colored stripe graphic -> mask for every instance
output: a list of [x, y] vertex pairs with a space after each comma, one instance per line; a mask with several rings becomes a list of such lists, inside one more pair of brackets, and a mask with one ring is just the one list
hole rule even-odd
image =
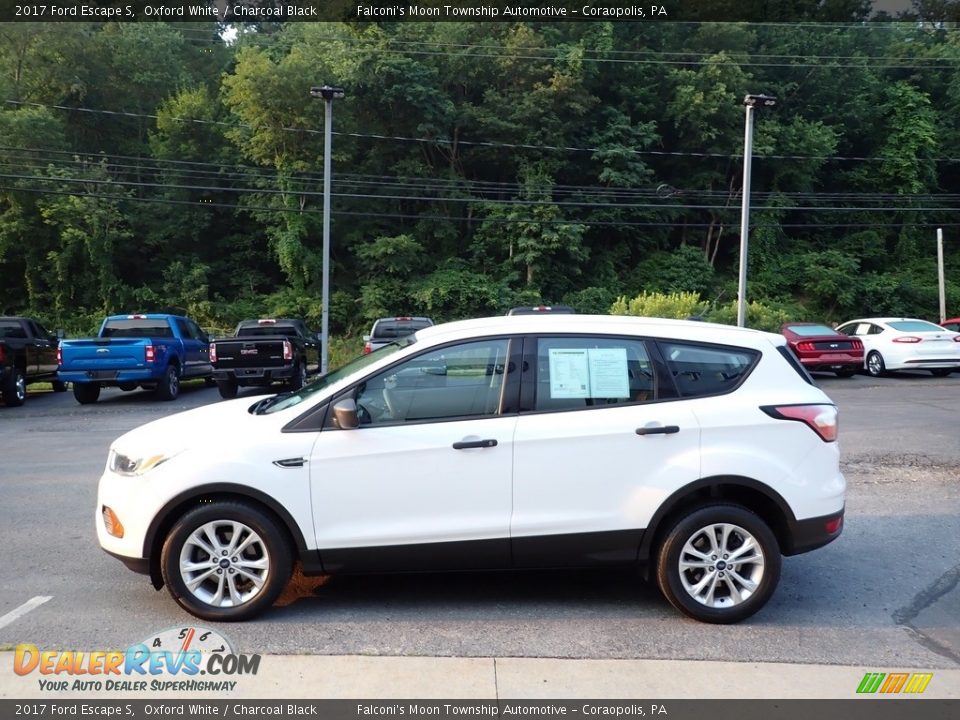
[[918, 673], [913, 674], [903, 691], [905, 693], [923, 693], [933, 676], [933, 673]]
[[908, 673], [890, 673], [880, 689], [880, 693], [899, 693], [905, 684], [909, 675]]
[[857, 689], [856, 693], [865, 694], [871, 694], [876, 692], [885, 676], [885, 673], [866, 673]]

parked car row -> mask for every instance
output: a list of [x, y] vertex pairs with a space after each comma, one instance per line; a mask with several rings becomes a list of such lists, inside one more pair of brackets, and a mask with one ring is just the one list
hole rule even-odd
[[79, 404], [95, 403], [103, 387], [117, 387], [126, 392], [141, 388], [153, 391], [158, 399], [171, 401], [179, 395], [181, 380], [202, 379], [218, 385], [222, 398], [235, 397], [239, 386], [266, 385], [279, 381], [299, 390], [310, 376], [319, 372], [320, 336], [307, 330], [303, 320], [287, 319], [245, 320], [238, 325], [233, 338], [213, 341], [192, 319], [178, 315], [151, 313], [108, 316], [94, 338], [59, 340], [31, 318], [0, 317], [0, 391], [7, 406], [23, 405], [29, 383], [51, 382], [55, 391], [65, 391], [69, 382]]
[[886, 317], [857, 319], [840, 324], [835, 330], [823, 324], [811, 323], [787, 323], [781, 329], [792, 351], [806, 368], [813, 371], [831, 371], [842, 377], [849, 377], [859, 371], [864, 371], [874, 377], [881, 377], [889, 371], [902, 370], [927, 370], [935, 376], [943, 377], [960, 370], [960, 333], [956, 329], [960, 324], [960, 320], [949, 320], [940, 325], [919, 319]]

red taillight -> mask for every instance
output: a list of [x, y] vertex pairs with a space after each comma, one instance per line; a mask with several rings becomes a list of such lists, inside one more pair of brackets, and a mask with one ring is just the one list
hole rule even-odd
[[372, 347], [370, 342], [365, 342], [363, 350], [363, 354], [367, 354], [372, 352]]
[[148, 364], [154, 362], [156, 358], [155, 353], [155, 347], [151, 344], [145, 345], [145, 360]]
[[903, 336], [901, 337], [893, 338], [893, 342], [898, 343], [918, 343], [922, 341], [921, 337], [911, 336]]
[[293, 359], [293, 355], [292, 344], [287, 340], [283, 340], [283, 359], [286, 361]]
[[955, 342], [956, 342], [960, 343], [960, 333], [953, 338], [954, 343]]
[[[0, 362], [5, 362], [5, 359], [6, 360], [4, 347], [0, 344]], [[59, 362], [59, 349], [58, 351], [58, 364]]]
[[772, 417], [780, 419], [803, 422], [813, 430], [826, 442], [831, 442], [837, 440], [838, 428], [838, 411], [834, 405], [822, 404], [806, 404], [800, 405], [763, 406], [759, 408]]
[[852, 339], [850, 340], [853, 350], [862, 350], [863, 346], [862, 342], [858, 339]]
[[813, 342], [801, 342], [797, 344], [797, 349], [800, 351], [814, 351], [815, 347]]
[[838, 533], [842, 529], [843, 521], [843, 516], [840, 516], [824, 522], [824, 529], [827, 535], [832, 535]]
[[[57, 362], [58, 366], [62, 366], [62, 349], [58, 347], [57, 350]], [[2, 360], [2, 349], [0, 349], [0, 360]]]
[[209, 345], [209, 359], [211, 363], [217, 362], [216, 344], [212, 341]]

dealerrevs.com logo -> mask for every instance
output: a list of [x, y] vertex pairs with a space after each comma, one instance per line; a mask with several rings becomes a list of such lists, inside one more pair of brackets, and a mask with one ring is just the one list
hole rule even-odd
[[41, 650], [35, 645], [27, 643], [15, 646], [13, 672], [23, 677], [37, 672], [39, 688], [44, 691], [104, 691], [113, 692], [136, 691], [176, 691], [230, 692], [236, 688], [237, 681], [226, 678], [257, 674], [261, 657], [257, 654], [237, 654], [228, 640], [216, 631], [197, 627], [167, 629], [123, 650], [82, 651], [68, 650]]
[[925, 690], [933, 677], [933, 673], [913, 673], [897, 672], [893, 673], [873, 672], [865, 674], [856, 691], [859, 694], [922, 694]]

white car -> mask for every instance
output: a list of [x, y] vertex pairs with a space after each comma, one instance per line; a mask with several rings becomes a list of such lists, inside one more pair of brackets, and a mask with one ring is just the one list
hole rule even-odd
[[838, 333], [859, 338], [864, 346], [864, 367], [871, 376], [879, 377], [892, 370], [920, 369], [929, 370], [933, 375], [942, 377], [960, 369], [960, 334], [925, 320], [906, 318], [868, 318], [849, 321], [837, 327]]
[[622, 566], [649, 570], [669, 601], [685, 614], [706, 622], [731, 623], [752, 615], [769, 600], [780, 578], [781, 556], [805, 552], [835, 540], [842, 530], [846, 484], [839, 468], [836, 408], [790, 353], [782, 336], [700, 322], [597, 316], [544, 314], [480, 319], [434, 326], [358, 359], [291, 394], [223, 402], [156, 420], [116, 439], [99, 484], [96, 523], [100, 546], [133, 569], [150, 575], [157, 590], [165, 584], [179, 605], [198, 617], [218, 621], [247, 619], [268, 608], [286, 585], [296, 560], [307, 574]]

